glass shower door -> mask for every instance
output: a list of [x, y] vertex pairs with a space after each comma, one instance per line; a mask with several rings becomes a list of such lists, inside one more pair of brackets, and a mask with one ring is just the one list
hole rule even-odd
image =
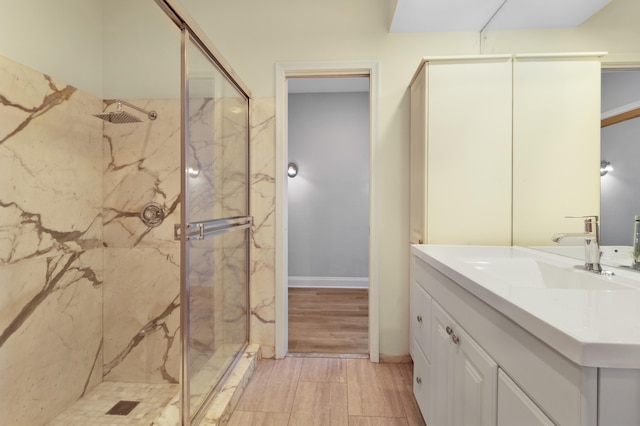
[[184, 204], [181, 229], [183, 257], [182, 296], [182, 342], [183, 348], [182, 395], [183, 425], [204, 416], [203, 407], [248, 341], [248, 298], [249, 234], [251, 219], [248, 215], [248, 99], [209, 58], [193, 38], [185, 31], [183, 50], [185, 60], [183, 72], [184, 83], [183, 146], [182, 158], [184, 170], [182, 186]]

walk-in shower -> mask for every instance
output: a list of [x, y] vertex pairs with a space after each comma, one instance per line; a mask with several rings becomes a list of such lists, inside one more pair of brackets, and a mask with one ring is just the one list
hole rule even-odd
[[[172, 417], [174, 426], [196, 424], [207, 412], [207, 405], [248, 343], [249, 231], [248, 125], [249, 95], [212, 56], [212, 50], [167, 1], [75, 0], [55, 5], [57, 20], [24, 19], [37, 9], [46, 17], [51, 6], [36, 0], [23, 0], [7, 13], [7, 19], [24, 20], [24, 33], [13, 34], [0, 27], [0, 39], [12, 37], [39, 41], [16, 62], [0, 43], [0, 117], [0, 170], [7, 170], [0, 178], [0, 385], [0, 423], [21, 426], [112, 424], [151, 424], [171, 398], [179, 394], [183, 414]], [[40, 52], [56, 50], [57, 54], [50, 60]], [[70, 46], [54, 38], [62, 31]]]

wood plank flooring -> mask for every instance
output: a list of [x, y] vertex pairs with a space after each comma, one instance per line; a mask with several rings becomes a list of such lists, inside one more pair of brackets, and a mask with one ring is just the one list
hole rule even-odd
[[312, 358], [288, 357], [282, 360], [261, 360], [229, 421], [228, 426], [426, 426], [412, 393], [412, 364], [375, 364], [366, 359]]
[[368, 354], [368, 289], [328, 289], [306, 288], [290, 288], [288, 292], [289, 310], [289, 353], [354, 354]]

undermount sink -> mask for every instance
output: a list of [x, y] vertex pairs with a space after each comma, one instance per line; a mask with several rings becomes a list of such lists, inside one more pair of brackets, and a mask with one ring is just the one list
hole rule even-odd
[[495, 278], [516, 287], [549, 288], [584, 290], [640, 290], [640, 282], [616, 275], [612, 276], [604, 276], [586, 271], [582, 267], [569, 264], [561, 265], [550, 263], [543, 260], [528, 258], [479, 258], [477, 259], [466, 259], [465, 263], [477, 270], [490, 275]]

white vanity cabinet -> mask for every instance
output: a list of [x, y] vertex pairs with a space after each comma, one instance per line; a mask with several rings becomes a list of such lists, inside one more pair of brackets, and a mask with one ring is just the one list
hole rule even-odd
[[412, 284], [410, 288], [410, 330], [411, 340], [410, 353], [414, 362], [414, 377], [413, 388], [416, 399], [420, 408], [423, 413], [428, 413], [428, 402], [431, 398], [430, 389], [431, 366], [430, 363], [431, 354], [432, 312], [432, 300], [430, 295], [416, 282], [412, 280]]
[[559, 232], [581, 232], [580, 225], [563, 218], [571, 211], [598, 214], [600, 201], [598, 168], [600, 153], [600, 53], [577, 54], [493, 55], [424, 58], [411, 81], [410, 166], [410, 243], [415, 244], [517, 245], [548, 245], [552, 236]]
[[[422, 324], [430, 324], [430, 332], [420, 328], [417, 321], [411, 328], [411, 352], [414, 363], [414, 394], [428, 426], [475, 425], [521, 426], [534, 425], [568, 425], [597, 426], [597, 374], [595, 368], [586, 368], [575, 365], [473, 295], [436, 269], [412, 254], [411, 263], [411, 319], [422, 316]], [[417, 333], [431, 334], [424, 353]], [[413, 295], [426, 294], [421, 301]]]

